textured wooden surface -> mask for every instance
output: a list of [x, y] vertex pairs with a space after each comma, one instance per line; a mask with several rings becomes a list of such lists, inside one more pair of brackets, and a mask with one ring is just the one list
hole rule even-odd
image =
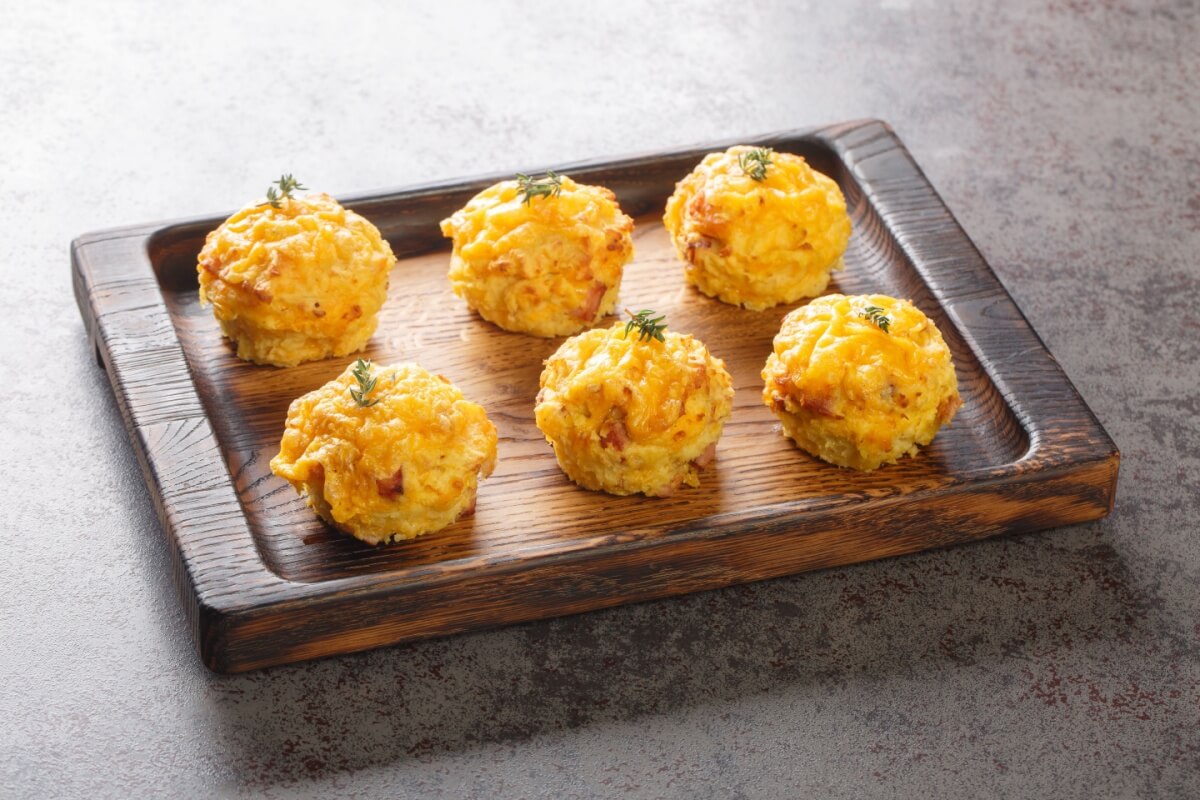
[[786, 307], [756, 314], [717, 303], [688, 288], [658, 218], [665, 196], [705, 149], [569, 168], [575, 179], [610, 186], [637, 220], [635, 260], [626, 271], [619, 305], [662, 310], [675, 330], [694, 333], [729, 364], [736, 390], [734, 411], [703, 485], [666, 499], [622, 498], [582, 491], [564, 479], [531, 417], [542, 361], [558, 344], [499, 331], [467, 311], [445, 281], [446, 253], [436, 223], [492, 178], [353, 199], [350, 204], [378, 225], [401, 257], [369, 356], [380, 362], [411, 360], [447, 376], [487, 407], [501, 434], [498, 469], [480, 491], [477, 515], [438, 534], [390, 547], [371, 548], [327, 529], [269, 468], [290, 399], [323, 383], [345, 368], [340, 359], [280, 371], [238, 361], [196, 298], [194, 258], [215, 219], [83, 236], [74, 247], [77, 298], [110, 376], [179, 559], [179, 580], [205, 663], [220, 671], [236, 671], [492, 625], [579, 611], [904, 553], [984, 536], [1095, 519], [1110, 509], [1119, 459], [1115, 448], [892, 133], [879, 122], [864, 122], [761, 140], [803, 155], [842, 184], [855, 226], [846, 264], [829, 291], [883, 293], [910, 298], [938, 323], [954, 355], [965, 407], [920, 457], [865, 475], [812, 460], [785, 440], [760, 398], [760, 371]]

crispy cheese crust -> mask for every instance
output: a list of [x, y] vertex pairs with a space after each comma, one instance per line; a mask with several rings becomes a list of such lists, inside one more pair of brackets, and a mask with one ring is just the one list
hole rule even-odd
[[361, 350], [376, 330], [377, 314], [386, 297], [389, 274], [396, 261], [390, 247], [371, 223], [324, 194], [311, 194], [303, 198], [284, 198], [279, 209], [268, 205], [252, 205], [242, 209], [209, 234], [198, 259], [201, 304], [210, 304], [224, 334], [236, 343], [238, 357], [258, 363], [285, 367], [333, 356], [343, 356]]
[[370, 367], [377, 384], [365, 397], [376, 404], [362, 408], [349, 391], [359, 386], [349, 367], [337, 378], [291, 403], [279, 452], [270, 463], [272, 471], [292, 484], [322, 518], [342, 531], [370, 544], [411, 538], [439, 530], [474, 509], [478, 481], [490, 475], [496, 461], [497, 432], [481, 406], [465, 399], [460, 390], [440, 375], [434, 375], [413, 364]]
[[[930, 443], [942, 425], [948, 424], [961, 405], [951, 354], [935, 324], [910, 302], [881, 295], [847, 296], [835, 294], [821, 297], [785, 316], [763, 371], [765, 404], [780, 418], [785, 434], [808, 453], [840, 466], [866, 471], [894, 462]], [[870, 319], [869, 307], [881, 309], [889, 323], [887, 332]]]
[[738, 156], [754, 148], [735, 146], [725, 152], [708, 154], [690, 174], [680, 181], [667, 203], [664, 223], [684, 264], [685, 278], [702, 292], [725, 302], [757, 310], [818, 295], [826, 289], [832, 270], [840, 269], [852, 228], [843, 195], [834, 181], [811, 168], [802, 157], [774, 151], [764, 180], [756, 181], [743, 171]]
[[455, 292], [485, 319], [505, 329], [541, 337], [571, 335], [593, 325], [614, 308], [624, 267], [633, 257], [632, 219], [622, 213], [611, 190], [579, 184], [561, 175], [561, 190], [556, 196], [524, 198], [517, 181], [503, 181], [479, 193], [464, 207], [440, 224], [444, 235], [454, 241], [449, 276]]
[[535, 409], [536, 423], [552, 446], [560, 466], [569, 478], [584, 488], [620, 495], [639, 493], [658, 497], [670, 494], [681, 485], [699, 486], [699, 471], [713, 459], [718, 438], [732, 409], [733, 382], [722, 361], [712, 356], [701, 342], [691, 336], [665, 331], [665, 341], [639, 340], [636, 329], [625, 336], [625, 326], [619, 323], [610, 328], [592, 330], [566, 340], [546, 362]]

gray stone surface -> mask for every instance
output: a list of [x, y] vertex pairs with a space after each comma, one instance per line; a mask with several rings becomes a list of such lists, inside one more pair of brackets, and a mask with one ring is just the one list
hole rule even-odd
[[[1196, 537], [1200, 470], [1200, 13], [1195, 2], [942, 3], [896, 0], [875, 3], [311, 3], [0, 5], [1, 428], [6, 470], [0, 485], [0, 796], [13, 797], [240, 796], [594, 797], [1196, 797], [1200, 791], [1200, 547]], [[335, 194], [869, 116], [891, 121], [1124, 451], [1116, 511], [1104, 522], [665, 601], [229, 678], [208, 674], [195, 658], [170, 581], [166, 545], [103, 372], [94, 367], [70, 293], [67, 245], [84, 230], [235, 208], [283, 169]]]

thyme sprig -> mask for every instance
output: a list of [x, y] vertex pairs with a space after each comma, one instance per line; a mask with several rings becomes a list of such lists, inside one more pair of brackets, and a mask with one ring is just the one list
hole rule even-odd
[[654, 317], [655, 311], [646, 309], [641, 310], [635, 313], [626, 308], [626, 312], [630, 317], [630, 321], [626, 323], [623, 338], [627, 338], [631, 330], [638, 329], [638, 341], [648, 341], [654, 339], [662, 342], [666, 340], [663, 331], [668, 327], [663, 322], [665, 316], [661, 315]]
[[886, 315], [886, 311], [884, 308], [872, 305], [867, 307], [861, 312], [859, 316], [877, 325], [883, 332], [888, 333], [891, 322], [890, 318]]
[[378, 403], [379, 399], [370, 399], [365, 396], [376, 388], [377, 379], [371, 375], [371, 361], [358, 358], [351, 373], [358, 384], [358, 388], [350, 387], [350, 394], [359, 407], [368, 408]]
[[758, 182], [765, 180], [768, 168], [772, 163], [771, 158], [772, 148], [754, 148], [749, 150], [741, 152], [738, 157], [739, 166], [744, 174]]
[[259, 205], [269, 205], [275, 208], [281, 208], [283, 199], [291, 199], [294, 191], [308, 189], [297, 181], [292, 174], [283, 174], [278, 180], [273, 182], [266, 191], [266, 202]]
[[562, 177], [552, 170], [548, 170], [543, 179], [537, 179], [523, 173], [517, 173], [517, 178], [519, 190], [524, 196], [521, 204], [528, 204], [535, 196], [550, 197], [559, 195], [562, 189]]

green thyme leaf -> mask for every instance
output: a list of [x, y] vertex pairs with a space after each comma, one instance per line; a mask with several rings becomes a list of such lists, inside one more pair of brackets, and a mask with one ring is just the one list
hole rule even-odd
[[549, 169], [543, 179], [536, 179], [522, 173], [517, 174], [519, 190], [524, 195], [522, 203], [527, 205], [535, 197], [551, 197], [560, 194], [562, 187], [561, 176]]
[[747, 176], [758, 182], [765, 180], [768, 168], [772, 163], [771, 158], [772, 148], [753, 148], [739, 154], [738, 158], [740, 167]]
[[370, 407], [378, 403], [379, 399], [369, 399], [365, 397], [376, 388], [377, 379], [371, 376], [371, 362], [360, 358], [356, 361], [352, 374], [358, 384], [358, 388], [350, 387], [350, 394], [358, 406], [365, 408]]
[[665, 341], [664, 330], [668, 327], [663, 322], [665, 316], [653, 316], [656, 312], [647, 309], [634, 313], [626, 308], [626, 312], [630, 317], [630, 321], [625, 324], [624, 338], [628, 338], [629, 333], [637, 328], [639, 341], [647, 341], [653, 339], [660, 341]]
[[890, 318], [886, 314], [885, 309], [874, 305], [866, 307], [859, 316], [877, 325], [883, 332], [888, 333], [891, 322]]
[[269, 205], [275, 208], [281, 208], [283, 199], [291, 199], [294, 191], [308, 189], [296, 180], [292, 174], [284, 174], [276, 181], [271, 184], [266, 192], [267, 202], [259, 205]]

